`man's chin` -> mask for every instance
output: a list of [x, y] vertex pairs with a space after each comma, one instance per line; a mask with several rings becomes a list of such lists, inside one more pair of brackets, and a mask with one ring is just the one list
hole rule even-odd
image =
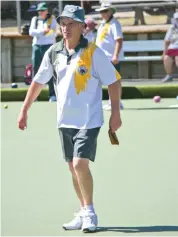
[[71, 37], [71, 35], [64, 35], [64, 37], [63, 35], [64, 39], [70, 39]]

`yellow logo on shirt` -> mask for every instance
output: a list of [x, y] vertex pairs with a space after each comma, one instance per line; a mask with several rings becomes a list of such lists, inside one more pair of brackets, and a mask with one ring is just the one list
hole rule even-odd
[[84, 66], [80, 66], [79, 68], [78, 66], [78, 71], [81, 75], [85, 75], [83, 74], [87, 73], [88, 69]]
[[[49, 28], [51, 28], [52, 21], [55, 17], [53, 15], [47, 20], [47, 24]], [[47, 33], [45, 33], [45, 36], [48, 36], [54, 33], [55, 31], [55, 27], [54, 29], [49, 29], [51, 30]]]
[[102, 42], [105, 38], [108, 33], [110, 24], [108, 23], [106, 23], [102, 30], [102, 31], [99, 36], [99, 42]]
[[95, 50], [97, 46], [95, 44], [91, 43], [89, 43], [88, 47], [83, 49], [83, 50], [78, 61], [76, 71], [75, 69], [74, 78], [74, 82], [76, 90], [76, 93], [79, 94], [80, 92], [85, 90], [87, 85], [87, 81], [91, 78], [91, 72], [90, 74], [92, 63], [92, 57]]

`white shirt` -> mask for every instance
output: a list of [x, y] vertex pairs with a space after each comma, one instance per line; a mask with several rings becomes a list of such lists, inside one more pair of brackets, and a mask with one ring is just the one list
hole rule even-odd
[[[31, 21], [31, 23], [29, 31], [30, 36], [34, 37], [33, 38], [32, 46], [33, 45], [51, 45], [55, 43], [56, 41], [56, 27], [57, 23], [55, 17], [51, 16], [53, 17], [50, 26], [50, 32], [48, 34], [44, 34], [44, 30], [48, 27], [48, 21], [50, 20], [44, 21], [41, 19], [39, 19], [37, 20], [37, 17], [33, 17]], [[37, 25], [36, 22], [36, 20], [37, 21]]]
[[[85, 49], [81, 49], [72, 55], [70, 64], [67, 66], [67, 55], [63, 53], [59, 53], [57, 59], [54, 64], [56, 69], [57, 75], [57, 84], [56, 88], [57, 100], [57, 128], [61, 127], [83, 129], [89, 129], [102, 126], [103, 122], [102, 97], [102, 85], [107, 86], [115, 82], [120, 79], [120, 75], [116, 71], [114, 67], [102, 51], [97, 47], [94, 51], [93, 55], [84, 62], [86, 72], [83, 77], [80, 73], [78, 78], [74, 76], [76, 71], [79, 72], [82, 68], [78, 66], [79, 60], [84, 50]], [[50, 48], [45, 54], [38, 72], [34, 78], [34, 81], [41, 84], [46, 84], [51, 78], [53, 74], [53, 70], [52, 66], [50, 62], [49, 54]], [[76, 81], [80, 77], [82, 81], [77, 82], [83, 84], [87, 72], [90, 76], [85, 85], [85, 89], [77, 93], [77, 87]], [[90, 61], [92, 63], [89, 65]]]
[[[97, 46], [101, 48], [109, 59], [111, 61], [112, 58], [115, 50], [116, 39], [122, 38], [123, 40], [123, 36], [121, 26], [117, 19], [113, 17], [108, 23], [103, 23], [99, 26], [97, 34], [96, 43]], [[124, 56], [123, 47], [122, 47], [118, 56], [118, 59], [119, 61], [124, 58]]]
[[170, 41], [170, 45], [169, 45], [168, 49], [178, 49], [178, 28], [172, 27], [171, 27], [166, 34], [165, 39], [165, 41]]

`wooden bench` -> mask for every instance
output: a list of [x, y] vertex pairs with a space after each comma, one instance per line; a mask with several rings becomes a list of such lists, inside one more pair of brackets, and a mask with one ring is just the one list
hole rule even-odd
[[[139, 79], [144, 78], [152, 78], [152, 67], [154, 64], [154, 69], [156, 64], [161, 64], [161, 66], [163, 70], [162, 55], [164, 48], [164, 40], [137, 40], [135, 41], [124, 41], [123, 46], [124, 52], [124, 56], [123, 60], [120, 60], [124, 63], [129, 63], [128, 66], [128, 70], [138, 70], [137, 73]], [[157, 67], [160, 69], [160, 66]], [[124, 64], [123, 67], [125, 68]]]
[[[121, 0], [117, 1], [109, 1], [117, 10], [122, 11], [135, 11], [135, 20], [134, 25], [138, 25], [138, 21], [140, 20], [142, 25], [146, 24], [145, 23], [144, 14], [143, 16], [143, 11], [145, 11], [151, 14], [154, 14], [154, 16], [156, 12], [154, 13], [153, 9], [162, 9], [167, 16], [168, 17], [167, 22], [168, 25], [169, 23], [170, 25], [172, 16], [175, 11], [176, 7], [178, 7], [178, 1], [176, 0], [160, 0], [153, 2], [154, 1], [144, 0]], [[92, 6], [92, 10], [93, 9], [99, 8], [99, 6]], [[99, 1], [102, 2], [104, 1]]]
[[[138, 53], [138, 55], [136, 56], [125, 56], [123, 61], [158, 61], [162, 60], [162, 53], [164, 49], [164, 40], [138, 40], [134, 41], [124, 41], [123, 46], [124, 52], [125, 54], [132, 53]], [[154, 55], [156, 56], [149, 55], [149, 53], [153, 53], [155, 52], [160, 52], [160, 55]]]

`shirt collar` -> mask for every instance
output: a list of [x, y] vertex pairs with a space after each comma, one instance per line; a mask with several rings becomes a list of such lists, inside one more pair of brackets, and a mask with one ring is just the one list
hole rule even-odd
[[[75, 53], [79, 51], [80, 49], [85, 48], [88, 46], [88, 40], [81, 35], [80, 41], [79, 43], [74, 50], [75, 52]], [[66, 55], [68, 55], [68, 52], [65, 46], [63, 38], [58, 44], [58, 45], [55, 50], [55, 51], [60, 52], [58, 51], [62, 52]]]
[[112, 14], [109, 19], [106, 21], [104, 20], [103, 19], [102, 24], [110, 23], [109, 22], [114, 18]]
[[111, 17], [106, 21], [106, 23], [110, 22], [113, 18], [113, 15], [109, 16]]

